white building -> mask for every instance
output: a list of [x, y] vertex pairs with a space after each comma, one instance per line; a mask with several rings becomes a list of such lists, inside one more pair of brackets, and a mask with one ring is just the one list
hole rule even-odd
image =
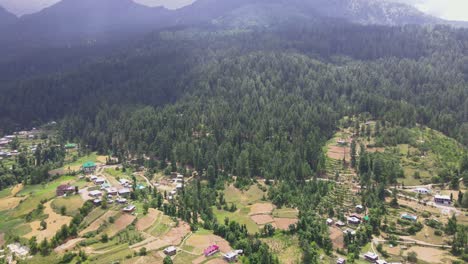
[[414, 192], [421, 194], [429, 194], [430, 192], [430, 190], [426, 188], [417, 188], [413, 190], [415, 191]]
[[165, 248], [163, 252], [167, 255], [172, 256], [176, 254], [177, 252], [177, 248], [173, 246], [170, 246], [166, 248], [166, 250]]
[[434, 198], [434, 202], [437, 203], [443, 204], [450, 205], [452, 201], [450, 197], [451, 196], [445, 195], [435, 195]]

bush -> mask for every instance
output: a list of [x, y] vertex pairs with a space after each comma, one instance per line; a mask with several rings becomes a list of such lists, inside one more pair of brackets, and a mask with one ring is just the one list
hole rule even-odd
[[103, 234], [101, 237], [101, 242], [103, 243], [107, 243], [109, 239], [108, 235], [107, 234]]
[[431, 213], [426, 211], [425, 210], [422, 214], [422, 217], [425, 218], [429, 218], [431, 215]]
[[442, 231], [440, 230], [435, 230], [434, 233], [434, 235], [438, 236], [442, 236]]
[[410, 262], [415, 263], [417, 263], [418, 257], [417, 258], [417, 253], [415, 252], [409, 252], [407, 256], [407, 260]]

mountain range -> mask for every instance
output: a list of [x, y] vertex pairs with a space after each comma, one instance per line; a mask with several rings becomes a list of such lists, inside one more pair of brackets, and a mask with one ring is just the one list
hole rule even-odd
[[131, 0], [63, 0], [37, 13], [18, 18], [1, 8], [0, 11], [0, 33], [2, 37], [0, 44], [0, 61], [9, 61], [28, 53], [36, 53], [43, 49], [104, 45], [128, 42], [130, 40], [137, 40], [151, 31], [181, 27], [206, 26], [215, 27], [219, 30], [253, 30], [277, 27], [287, 24], [310, 27], [338, 21], [366, 25], [398, 26], [408, 24], [455, 24], [455, 23], [427, 15], [409, 5], [381, 0], [197, 0], [192, 4], [176, 10], [170, 10], [160, 7], [153, 8], [136, 3]]
[[344, 19], [354, 23], [387, 25], [420, 24], [451, 23], [422, 13], [410, 5], [379, 0], [199, 0], [190, 5], [177, 10], [168, 10], [164, 8], [152, 8], [138, 4], [130, 0], [64, 0], [37, 13], [16, 19], [13, 15], [0, 8], [0, 24], [10, 24], [9, 30], [2, 32], [15, 42], [41, 39], [54, 42], [77, 40], [77, 39], [86, 40], [105, 34], [122, 34], [132, 32], [145, 32], [156, 29], [180, 25], [191, 25], [199, 23], [205, 23], [212, 24], [229, 18], [234, 19], [249, 19], [248, 14], [254, 12], [253, 10], [271, 10], [268, 14], [264, 12], [271, 20], [282, 19], [289, 17], [315, 18], [318, 16]]

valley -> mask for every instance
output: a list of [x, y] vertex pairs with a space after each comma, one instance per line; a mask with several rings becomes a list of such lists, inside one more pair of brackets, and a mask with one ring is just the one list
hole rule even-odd
[[256, 264], [390, 264], [460, 264], [468, 261], [468, 24], [430, 16], [399, 0], [199, 0], [176, 10], [142, 5], [130, 0], [62, 0], [34, 14], [17, 17], [0, 7], [0, 264], [61, 264], [116, 263], [208, 264], [233, 263]]

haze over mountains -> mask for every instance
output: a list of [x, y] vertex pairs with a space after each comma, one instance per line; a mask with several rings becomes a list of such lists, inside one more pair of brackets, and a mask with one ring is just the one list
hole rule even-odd
[[[11, 39], [22, 40], [41, 38], [49, 39], [54, 41], [69, 40], [78, 37], [95, 37], [102, 33], [117, 32], [122, 33], [131, 31], [142, 32], [170, 26], [193, 24], [202, 22], [210, 23], [214, 20], [235, 14], [242, 14], [238, 9], [247, 11], [248, 7], [261, 5], [270, 6], [275, 5], [279, 10], [283, 9], [291, 11], [293, 8], [301, 16], [315, 17], [320, 16], [345, 19], [355, 23], [368, 24], [392, 25], [444, 23], [443, 20], [427, 15], [408, 5], [383, 1], [357, 0], [230, 0], [198, 0], [193, 4], [177, 10], [171, 11], [164, 8], [152, 8], [138, 4], [130, 0], [64, 0], [35, 14], [21, 17], [8, 32]], [[15, 19], [9, 14], [0, 14], [0, 18], [11, 23]], [[289, 13], [281, 14], [273, 12], [274, 15], [298, 15]]]

